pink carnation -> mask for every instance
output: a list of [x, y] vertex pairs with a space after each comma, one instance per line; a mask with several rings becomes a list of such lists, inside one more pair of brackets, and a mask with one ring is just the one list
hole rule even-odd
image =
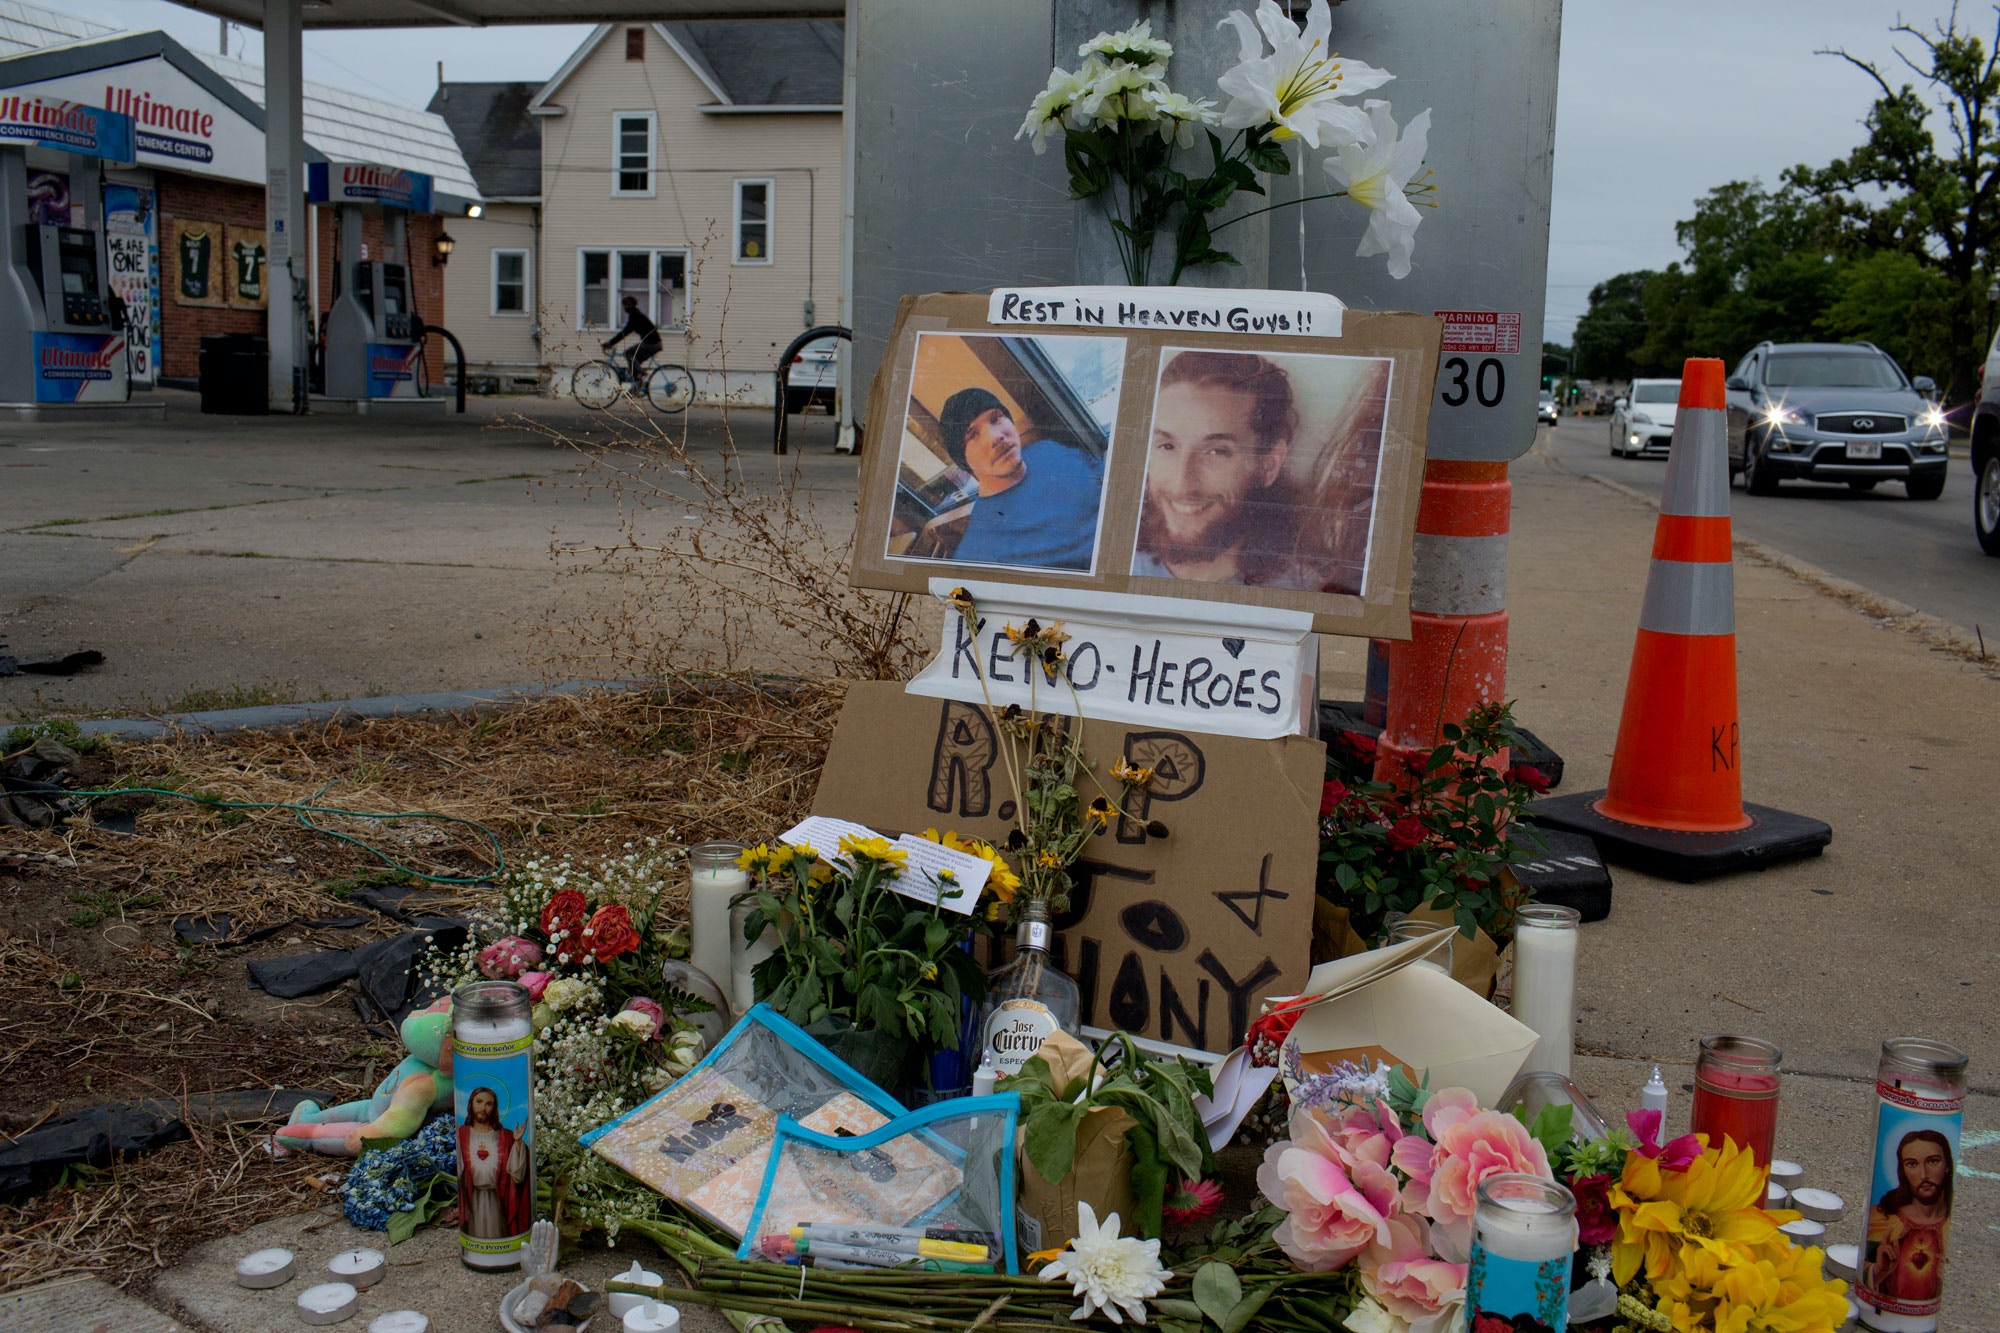
[[1369, 1246], [1357, 1262], [1363, 1289], [1396, 1317], [1416, 1327], [1457, 1327], [1457, 1321], [1439, 1318], [1454, 1313], [1464, 1295], [1469, 1267], [1433, 1258], [1426, 1246], [1422, 1221], [1407, 1214], [1388, 1221], [1388, 1241]]
[[1433, 1094], [1422, 1115], [1433, 1146], [1426, 1180], [1420, 1185], [1414, 1172], [1402, 1200], [1407, 1208], [1430, 1218], [1436, 1227], [1433, 1240], [1440, 1254], [1459, 1259], [1469, 1254], [1477, 1188], [1489, 1176], [1502, 1173], [1523, 1173], [1554, 1179], [1545, 1150], [1513, 1116], [1479, 1108], [1472, 1092], [1456, 1087]]
[[1340, 1269], [1372, 1244], [1388, 1241], [1387, 1221], [1397, 1210], [1396, 1183], [1386, 1168], [1367, 1161], [1344, 1168], [1337, 1147], [1314, 1118], [1306, 1114], [1293, 1119], [1294, 1139], [1277, 1142], [1268, 1150], [1256, 1180], [1264, 1196], [1289, 1214], [1273, 1235], [1281, 1247], [1303, 1272], [1325, 1272]]
[[531, 1002], [540, 1002], [548, 985], [553, 978], [553, 973], [541, 971], [528, 971], [520, 974], [517, 980], [527, 989]]
[[534, 965], [542, 961], [543, 955], [539, 946], [524, 938], [516, 936], [501, 939], [487, 946], [478, 954], [477, 965], [482, 975], [492, 980], [513, 980]]

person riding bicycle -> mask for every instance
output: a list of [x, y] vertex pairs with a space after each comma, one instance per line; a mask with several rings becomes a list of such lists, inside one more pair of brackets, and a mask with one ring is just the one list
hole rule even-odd
[[639, 369], [643, 362], [659, 354], [663, 347], [657, 325], [640, 310], [638, 298], [627, 294], [623, 299], [624, 326], [611, 338], [601, 345], [607, 353], [618, 343], [627, 337], [636, 337], [639, 341], [626, 353], [632, 384], [637, 385], [643, 383]]

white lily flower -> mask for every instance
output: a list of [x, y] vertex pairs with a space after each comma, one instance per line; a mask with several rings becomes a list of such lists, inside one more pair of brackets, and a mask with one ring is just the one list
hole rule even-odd
[[1399, 134], [1387, 101], [1371, 100], [1364, 104], [1372, 130], [1367, 142], [1343, 145], [1335, 156], [1324, 159], [1325, 170], [1347, 191], [1348, 197], [1372, 211], [1369, 225], [1356, 252], [1358, 257], [1387, 254], [1390, 276], [1401, 279], [1409, 272], [1420, 215], [1405, 190], [1420, 170], [1426, 151], [1431, 111], [1420, 113]]
[[1165, 65], [1160, 64], [1134, 65], [1120, 60], [1104, 66], [1093, 60], [1084, 67], [1092, 77], [1070, 111], [1068, 123], [1086, 129], [1093, 122], [1110, 127], [1122, 121], [1152, 121], [1157, 115], [1143, 96], [1147, 91], [1164, 90]]
[[1325, 0], [1313, 0], [1303, 29], [1296, 28], [1274, 0], [1260, 0], [1254, 20], [1239, 9], [1226, 16], [1219, 26], [1234, 26], [1239, 37], [1241, 62], [1218, 78], [1218, 89], [1232, 98], [1219, 120], [1223, 128], [1240, 129], [1273, 126], [1272, 139], [1301, 138], [1315, 149], [1345, 141], [1364, 141], [1370, 131], [1366, 115], [1338, 99], [1378, 88], [1395, 76], [1361, 62], [1340, 57], [1330, 49], [1330, 10]]
[[1193, 146], [1196, 128], [1216, 122], [1215, 103], [1209, 99], [1191, 99], [1162, 86], [1141, 91], [1140, 97], [1145, 100], [1159, 120], [1161, 137], [1184, 148]]
[[1110, 61], [1124, 61], [1138, 66], [1167, 61], [1175, 50], [1167, 40], [1151, 37], [1150, 20], [1143, 20], [1127, 29], [1114, 33], [1101, 33], [1078, 48], [1079, 56], [1087, 58], [1095, 56]]
[[1145, 1300], [1165, 1290], [1166, 1271], [1159, 1262], [1159, 1241], [1119, 1237], [1119, 1216], [1113, 1212], [1100, 1227], [1090, 1203], [1078, 1201], [1078, 1232], [1069, 1249], [1041, 1269], [1039, 1276], [1046, 1282], [1066, 1277], [1073, 1283], [1073, 1293], [1085, 1301], [1070, 1317], [1080, 1321], [1101, 1310], [1113, 1323], [1123, 1323], [1121, 1310], [1139, 1324], [1146, 1323]]
[[1031, 136], [1034, 151], [1038, 156], [1046, 152], [1046, 139], [1051, 129], [1059, 129], [1064, 119], [1089, 86], [1094, 74], [1089, 64], [1074, 73], [1058, 68], [1052, 69], [1046, 88], [1035, 97], [1015, 140]]

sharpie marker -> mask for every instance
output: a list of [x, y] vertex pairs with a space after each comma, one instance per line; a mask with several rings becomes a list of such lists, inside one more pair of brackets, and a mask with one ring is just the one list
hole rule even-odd
[[790, 1229], [790, 1235], [793, 1240], [869, 1247], [919, 1257], [977, 1263], [991, 1259], [991, 1248], [982, 1239], [987, 1233], [956, 1233], [939, 1229], [923, 1230], [911, 1228], [863, 1227], [831, 1224], [801, 1224]]

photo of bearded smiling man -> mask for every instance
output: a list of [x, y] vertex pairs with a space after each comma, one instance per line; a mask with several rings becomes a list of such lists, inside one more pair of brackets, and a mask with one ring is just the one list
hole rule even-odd
[[1381, 358], [1166, 348], [1150, 428], [1144, 495], [1131, 569], [1132, 576], [1352, 594], [1363, 590], [1392, 363]]

